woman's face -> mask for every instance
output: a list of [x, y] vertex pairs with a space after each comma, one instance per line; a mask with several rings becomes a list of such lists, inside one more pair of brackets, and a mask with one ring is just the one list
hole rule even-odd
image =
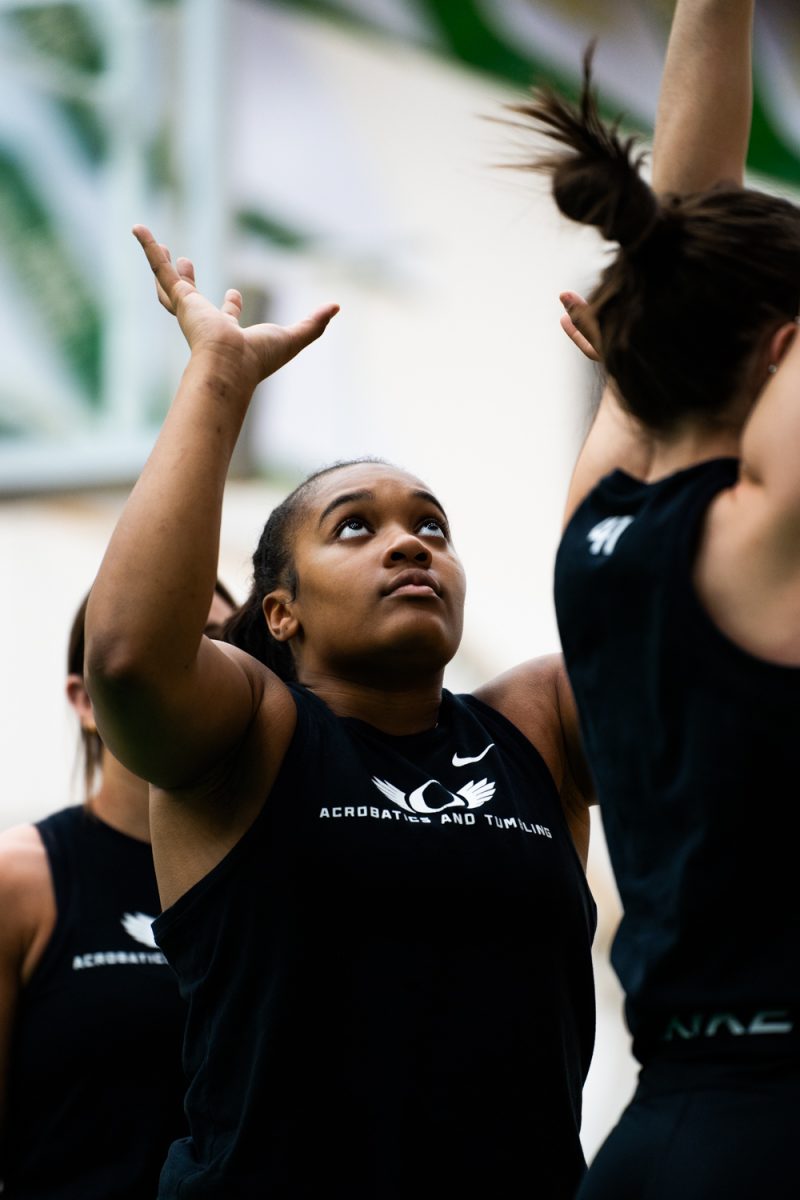
[[294, 542], [294, 556], [297, 585], [295, 597], [276, 609], [264, 604], [274, 632], [276, 618], [287, 613], [284, 636], [291, 637], [300, 680], [321, 674], [354, 677], [388, 683], [440, 671], [456, 652], [462, 634], [465, 581], [462, 566], [453, 548], [447, 520], [440, 504], [416, 478], [387, 465], [366, 463], [327, 473], [315, 484]]
[[212, 599], [204, 634], [208, 637], [214, 638], [218, 633], [220, 628], [233, 613], [233, 609], [228, 601], [215, 591]]

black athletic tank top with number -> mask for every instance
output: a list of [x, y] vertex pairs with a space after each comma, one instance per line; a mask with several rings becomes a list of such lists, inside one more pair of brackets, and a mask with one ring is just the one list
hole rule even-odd
[[796, 879], [800, 810], [795, 794], [800, 758], [800, 670], [758, 660], [735, 645], [716, 628], [697, 598], [692, 582], [693, 562], [705, 512], [714, 497], [737, 480], [738, 461], [717, 458], [648, 485], [618, 471], [603, 479], [575, 514], [566, 531], [557, 557], [555, 594], [562, 645], [580, 713], [587, 754], [597, 785], [609, 849], [624, 912], [611, 957], [626, 994], [628, 1020], [640, 1059], [654, 1053], [797, 1053], [800, 1006], [800, 893]]
[[563, 818], [555, 785], [537, 751], [507, 720], [473, 698], [444, 695], [438, 727], [415, 736], [388, 736], [357, 720], [338, 718], [312, 693], [294, 686], [298, 725], [277, 781], [255, 824], [220, 864], [156, 921], [156, 938], [177, 972], [189, 1007], [186, 1047], [190, 1138], [173, 1146], [161, 1180], [160, 1199], [344, 1197], [367, 1200], [471, 1194], [568, 1200], [584, 1170], [579, 1134], [581, 1091], [593, 1044], [594, 1014], [590, 951], [595, 909]]
[[185, 1086], [179, 1061], [185, 1011], [173, 973], [155, 943], [150, 926], [159, 908], [150, 846], [118, 832], [77, 806], [54, 814], [37, 824], [48, 856], [57, 906], [57, 924], [31, 980], [23, 990], [13, 1030], [5, 1138], [3, 1200], [147, 1200], [156, 1194], [158, 1177], [170, 1142], [185, 1131], [182, 1103]]

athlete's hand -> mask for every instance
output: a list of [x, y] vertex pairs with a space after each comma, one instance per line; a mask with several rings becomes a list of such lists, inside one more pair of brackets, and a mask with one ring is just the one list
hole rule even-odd
[[235, 374], [237, 378], [253, 387], [293, 358], [311, 342], [320, 336], [339, 309], [337, 304], [329, 304], [319, 309], [303, 320], [288, 326], [260, 324], [242, 328], [239, 323], [242, 307], [242, 295], [235, 289], [228, 289], [221, 305], [217, 307], [197, 290], [193, 264], [188, 258], [178, 258], [174, 265], [167, 247], [159, 243], [146, 226], [136, 225], [132, 230], [143, 249], [155, 277], [157, 294], [162, 305], [176, 317], [193, 354], [210, 353]]
[[560, 324], [571, 340], [585, 356], [594, 361], [602, 361], [598, 348], [600, 343], [599, 331], [591, 313], [590, 307], [586, 300], [577, 293], [566, 291], [560, 294], [559, 298], [566, 311], [560, 320]]

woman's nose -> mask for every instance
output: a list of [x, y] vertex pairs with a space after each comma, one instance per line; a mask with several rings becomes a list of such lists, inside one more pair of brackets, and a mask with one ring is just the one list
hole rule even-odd
[[391, 539], [386, 552], [386, 562], [395, 563], [405, 560], [424, 567], [430, 564], [432, 557], [430, 550], [422, 540], [412, 533], [402, 533]]

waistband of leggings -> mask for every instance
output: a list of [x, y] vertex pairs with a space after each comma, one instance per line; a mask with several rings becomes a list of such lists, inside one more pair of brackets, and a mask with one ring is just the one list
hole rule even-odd
[[750, 1005], [738, 1007], [676, 1011], [648, 1017], [634, 1032], [633, 1045], [634, 1054], [643, 1063], [652, 1058], [701, 1058], [770, 1057], [800, 1054], [800, 1007], [774, 1005], [758, 1007]]

